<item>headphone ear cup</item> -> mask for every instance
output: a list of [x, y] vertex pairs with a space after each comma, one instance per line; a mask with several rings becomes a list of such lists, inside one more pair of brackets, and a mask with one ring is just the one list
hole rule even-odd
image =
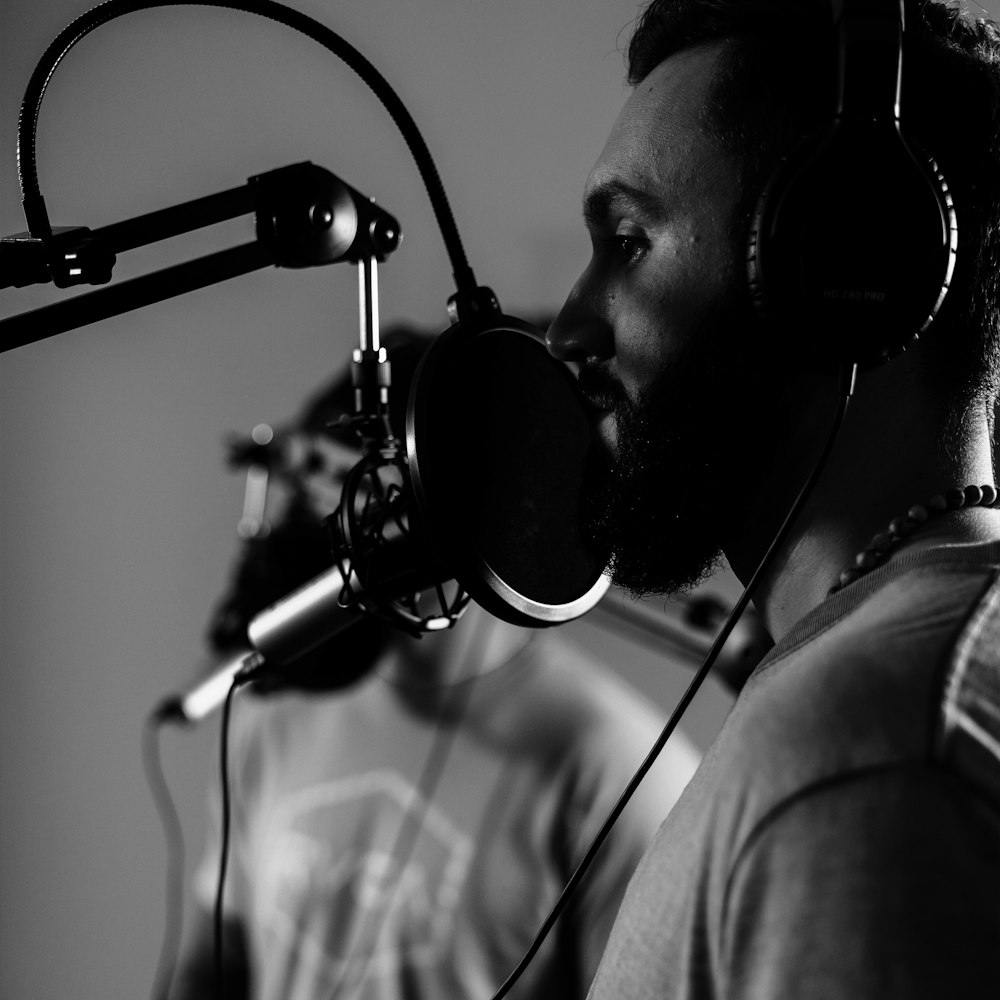
[[910, 150], [894, 124], [836, 122], [820, 135], [805, 142], [779, 164], [758, 201], [748, 240], [748, 281], [753, 302], [789, 350], [825, 361], [870, 367], [902, 353], [928, 328], [943, 300], [954, 268], [957, 244], [957, 225], [950, 191], [934, 160]]

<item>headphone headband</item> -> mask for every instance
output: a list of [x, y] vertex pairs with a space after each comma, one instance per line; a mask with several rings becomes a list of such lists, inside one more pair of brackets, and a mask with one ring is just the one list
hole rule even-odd
[[837, 90], [836, 117], [883, 119], [890, 115], [898, 123], [900, 116], [900, 92], [904, 23], [903, 0], [833, 0], [833, 17], [838, 43]]
[[954, 267], [957, 248], [957, 223], [949, 188], [934, 160], [904, 137], [900, 96], [903, 65], [903, 0], [832, 0], [834, 24], [838, 34], [837, 99], [828, 121], [781, 160], [759, 199], [748, 242], [748, 278], [752, 299], [791, 350], [840, 363], [855, 363], [868, 367], [902, 353], [929, 327], [945, 296]]

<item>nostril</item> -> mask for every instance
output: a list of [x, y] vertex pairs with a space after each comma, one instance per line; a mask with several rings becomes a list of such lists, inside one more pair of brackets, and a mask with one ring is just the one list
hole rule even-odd
[[567, 339], [565, 333], [565, 327], [558, 322], [558, 320], [552, 323], [546, 332], [545, 340], [546, 346], [550, 354], [561, 360], [568, 360], [563, 356], [568, 347]]
[[607, 360], [614, 354], [614, 339], [609, 330], [602, 325], [594, 323], [586, 323], [567, 326], [554, 324], [547, 333], [546, 342], [550, 354], [564, 362], [579, 364], [594, 360], [603, 361]]
[[582, 363], [592, 359], [605, 360], [614, 353], [614, 332], [607, 303], [615, 297], [615, 293], [604, 290], [584, 295], [578, 287], [572, 291], [569, 297], [552, 321], [547, 332], [546, 341], [549, 353], [559, 360], [569, 363]]
[[588, 353], [571, 337], [562, 336], [559, 332], [550, 328], [546, 336], [546, 345], [550, 354], [558, 360], [565, 362], [581, 362], [586, 359]]
[[582, 365], [588, 361], [591, 357], [586, 350], [580, 347], [569, 347], [559, 351], [552, 351], [553, 355], [559, 360], [568, 363]]

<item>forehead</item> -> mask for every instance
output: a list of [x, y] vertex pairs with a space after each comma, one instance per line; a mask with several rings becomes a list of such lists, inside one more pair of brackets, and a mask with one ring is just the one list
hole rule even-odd
[[585, 213], [588, 217], [606, 211], [615, 200], [634, 201], [647, 212], [669, 211], [669, 192], [680, 187], [708, 180], [719, 172], [721, 146], [709, 133], [705, 112], [724, 44], [720, 43], [683, 49], [664, 60], [634, 89], [615, 122], [601, 154], [588, 179], [585, 195]]

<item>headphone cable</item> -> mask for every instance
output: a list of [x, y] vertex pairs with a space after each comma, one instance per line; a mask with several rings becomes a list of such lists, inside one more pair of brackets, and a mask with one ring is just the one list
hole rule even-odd
[[748, 605], [762, 575], [785, 540], [825, 468], [844, 421], [856, 384], [858, 364], [848, 362], [843, 371], [839, 392], [837, 414], [820, 456], [799, 492], [772, 541], [717, 636], [704, 660], [678, 701], [659, 736], [618, 799], [567, 882], [522, 959], [490, 1000], [502, 1000], [517, 981], [542, 944], [591, 864], [630, 799], [666, 744], [715, 662], [731, 632]]

